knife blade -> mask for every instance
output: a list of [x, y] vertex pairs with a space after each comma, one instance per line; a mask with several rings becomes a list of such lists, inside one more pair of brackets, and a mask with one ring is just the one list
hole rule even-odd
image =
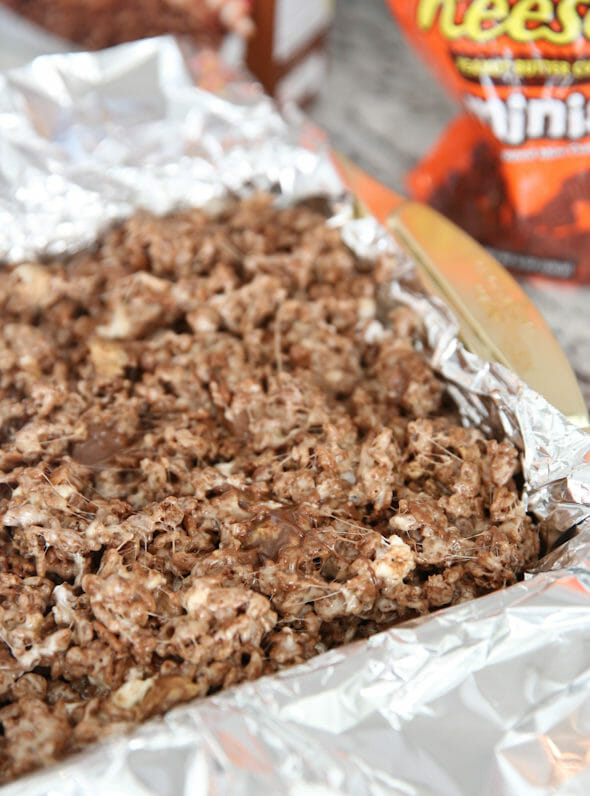
[[334, 153], [334, 162], [341, 176], [354, 195], [361, 215], [369, 213], [388, 226], [399, 243], [413, 259], [426, 289], [438, 295], [455, 312], [460, 328], [460, 337], [467, 348], [487, 360], [494, 360], [508, 367], [577, 425], [586, 427], [590, 423], [586, 406], [575, 375], [562, 349], [543, 316], [513, 277], [481, 246], [459, 228], [428, 206], [407, 200], [375, 179], [339, 153]]

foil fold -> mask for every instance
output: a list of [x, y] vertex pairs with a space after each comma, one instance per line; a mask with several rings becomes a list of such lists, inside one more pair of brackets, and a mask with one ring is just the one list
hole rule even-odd
[[19, 780], [3, 789], [5, 794], [185, 794], [218, 793], [361, 794], [586, 794], [590, 787], [590, 437], [569, 424], [560, 413], [500, 365], [484, 363], [460, 345], [453, 315], [439, 300], [420, 293], [408, 261], [385, 230], [372, 219], [352, 220], [353, 205], [330, 163], [324, 136], [302, 118], [286, 120], [249, 80], [237, 80], [215, 95], [195, 87], [182, 50], [171, 37], [131, 44], [103, 52], [43, 56], [0, 76], [0, 258], [8, 262], [36, 256], [52, 257], [89, 245], [104, 227], [141, 206], [160, 214], [186, 204], [213, 208], [228, 195], [270, 189], [280, 203], [321, 196], [331, 204], [330, 224], [341, 227], [345, 242], [365, 258], [394, 252], [400, 261], [400, 280], [391, 286], [386, 300], [413, 305], [426, 321], [428, 356], [446, 381], [466, 420], [512, 439], [522, 450], [529, 510], [554, 524], [558, 532], [578, 531], [568, 542], [549, 554], [525, 580], [505, 590], [433, 614], [319, 656], [305, 664], [176, 709], [124, 737], [113, 738], [53, 768]]

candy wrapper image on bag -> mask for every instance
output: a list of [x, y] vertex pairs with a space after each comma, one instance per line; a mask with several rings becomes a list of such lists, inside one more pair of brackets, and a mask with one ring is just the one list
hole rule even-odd
[[492, 2], [458, 2], [454, 0], [387, 0], [406, 34], [467, 111], [452, 122], [430, 154], [409, 174], [408, 183], [413, 195], [437, 208], [488, 247], [507, 266], [522, 273], [540, 273], [554, 278], [590, 282], [590, 48], [590, 10], [586, 4], [567, 0], [532, 3], [525, 0], [499, 0]]
[[[441, 385], [453, 396], [461, 417], [503, 440], [486, 442], [472, 429], [454, 428], [455, 444], [447, 440], [449, 417], [415, 419], [427, 448], [405, 475], [435, 490], [420, 469], [446, 480], [469, 449], [476, 459], [493, 447], [498, 453], [495, 492], [507, 488], [493, 510], [518, 513], [485, 553], [498, 562], [509, 540], [532, 527], [523, 509], [548, 522], [556, 536], [576, 525], [580, 533], [543, 564], [551, 571], [528, 575], [513, 586], [320, 654], [300, 665], [182, 706], [128, 734], [116, 735], [79, 756], [7, 786], [5, 793], [180, 793], [208, 792], [445, 793], [588, 790], [588, 521], [589, 505], [588, 438], [502, 367], [483, 363], [459, 346], [453, 319], [443, 305], [417, 292], [410, 265], [373, 219], [350, 220], [350, 206], [312, 127], [286, 123], [250, 84], [234, 84], [217, 97], [193, 87], [176, 44], [168, 39], [143, 42], [108, 53], [47, 57], [3, 77], [2, 140], [7, 155], [2, 187], [2, 255], [12, 290], [7, 291], [5, 375], [27, 390], [53, 359], [44, 333], [65, 314], [65, 335], [89, 330], [86, 360], [77, 358], [85, 344], [68, 337], [79, 388], [61, 396], [32, 389], [22, 412], [43, 405], [35, 426], [13, 413], [3, 428], [3, 528], [7, 573], [2, 630], [5, 647], [1, 672], [8, 683], [1, 754], [20, 752], [19, 762], [51, 753], [77, 722], [80, 746], [106, 717], [128, 730], [129, 713], [159, 698], [158, 710], [182, 696], [193, 653], [238, 640], [241, 670], [258, 665], [255, 634], [279, 607], [284, 617], [296, 608], [311, 620], [322, 611], [335, 641], [346, 641], [347, 625], [329, 611], [345, 615], [356, 634], [361, 624], [353, 602], [375, 598], [354, 589], [362, 575], [403, 579], [411, 558], [423, 557], [393, 503], [390, 457], [408, 417], [439, 407]], [[382, 351], [381, 380], [403, 393], [406, 421], [369, 390], [355, 404], [366, 433], [355, 440], [333, 401], [355, 389], [357, 377], [342, 367], [373, 346]], [[47, 427], [73, 401], [100, 394], [118, 380], [143, 393], [153, 412], [135, 417], [102, 403], [65, 434]], [[164, 429], [158, 422], [188, 391], [176, 392], [186, 373], [191, 401], [202, 402], [202, 383], [210, 384], [220, 423], [208, 426], [208, 417], [177, 418]], [[330, 515], [345, 492], [370, 510], [401, 519], [388, 546], [362, 516], [316, 515], [323, 505]], [[305, 490], [322, 468], [330, 475], [312, 513], [296, 510], [279, 491]], [[220, 427], [239, 437], [256, 464], [257, 493], [243, 489], [234, 465], [241, 452]], [[312, 412], [314, 418], [288, 464], [275, 439]], [[315, 639], [312, 625], [279, 635], [276, 651], [283, 659]], [[224, 355], [204, 361], [190, 344], [191, 333], [211, 342], [232, 340]], [[267, 592], [244, 602], [238, 579], [254, 570], [265, 575]], [[81, 635], [68, 661], [70, 686], [59, 673], [60, 647], [85, 630], [93, 636], [86, 650]], [[516, 461], [509, 442], [523, 450], [524, 492], [520, 500], [507, 484]], [[275, 372], [262, 390], [242, 376], [259, 356]], [[116, 653], [112, 668], [96, 660], [101, 676], [76, 676], [98, 648]], [[211, 236], [199, 253], [176, 245], [190, 224]], [[181, 636], [182, 617], [211, 624], [198, 645]], [[220, 576], [228, 602], [218, 608], [228, 625], [215, 627], [206, 602], [218, 592]], [[98, 516], [106, 491], [125, 486], [116, 514]], [[199, 297], [186, 289], [194, 277], [211, 300], [175, 315], [181, 304]], [[150, 651], [147, 631], [165, 617], [171, 631]], [[62, 456], [62, 468], [33, 473], [38, 454]], [[111, 695], [104, 677], [116, 679], [130, 652], [136, 663]], [[374, 438], [366, 407], [385, 413], [384, 434]], [[218, 383], [214, 377], [230, 358], [236, 363], [237, 382]], [[197, 548], [186, 548], [187, 535], [206, 552], [207, 572], [193, 572]], [[296, 581], [291, 603], [272, 581], [288, 574]], [[146, 490], [172, 490], [152, 503], [160, 515], [143, 512]], [[206, 668], [226, 686], [226, 653]], [[311, 382], [296, 384], [291, 376], [294, 361], [313, 373]], [[449, 534], [446, 542], [476, 549], [464, 522], [462, 535]], [[51, 260], [93, 244], [98, 236], [103, 243], [63, 264]], [[275, 195], [275, 209], [259, 197], [244, 205], [240, 198], [261, 190]], [[300, 233], [306, 240], [294, 263], [283, 255]], [[332, 589], [298, 594], [301, 585], [318, 585], [322, 570]], [[315, 293], [308, 307], [294, 301], [309, 279]], [[317, 549], [300, 572], [298, 553], [315, 539]], [[214, 466], [204, 467], [210, 445], [226, 445]], [[170, 227], [145, 213], [162, 215], [184, 206]], [[327, 224], [320, 224], [311, 202], [331, 208]], [[295, 558], [282, 574], [274, 564], [287, 550]], [[25, 628], [19, 614], [29, 598], [36, 600]], [[139, 582], [135, 564], [156, 564]], [[225, 528], [220, 509], [229, 510], [237, 521]], [[261, 223], [266, 230], [263, 249], [255, 249]], [[175, 496], [178, 490], [197, 486], [206, 492]], [[118, 474], [103, 464], [115, 454]], [[91, 296], [83, 313], [78, 290]], [[214, 205], [227, 215], [208, 221]], [[165, 676], [169, 691], [151, 688]], [[273, 416], [259, 415], [260, 407], [276, 407]], [[58, 525], [44, 525], [48, 507]], [[105, 231], [119, 219], [130, 219], [117, 230]], [[348, 545], [330, 555], [340, 536]], [[355, 545], [376, 543], [359, 556]], [[91, 603], [96, 618], [84, 626]], [[391, 323], [400, 337], [391, 347]], [[282, 470], [303, 476], [296, 484]], [[465, 560], [461, 576], [477, 562]], [[83, 493], [89, 478], [97, 491]], [[164, 643], [179, 645], [170, 656]]]

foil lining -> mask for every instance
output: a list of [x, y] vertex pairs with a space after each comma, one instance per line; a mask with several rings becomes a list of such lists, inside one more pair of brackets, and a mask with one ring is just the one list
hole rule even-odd
[[140, 207], [162, 214], [182, 206], [213, 206], [229, 194], [252, 190], [271, 190], [282, 196], [302, 199], [314, 193], [334, 197], [343, 190], [329, 161], [310, 149], [319, 132], [285, 120], [256, 85], [249, 82], [229, 84], [221, 95], [196, 88], [183, 51], [172, 37], [162, 37], [95, 53], [38, 56], [29, 65], [0, 73], [0, 260], [17, 261], [36, 256], [57, 256], [91, 244], [102, 229]]
[[[112, 739], [56, 767], [19, 780], [1, 790], [7, 795], [157, 794], [274, 793], [305, 794], [588, 794], [590, 785], [590, 437], [569, 424], [563, 416], [501, 366], [482, 362], [458, 343], [455, 323], [447, 307], [417, 291], [410, 264], [400, 253], [400, 281], [391, 286], [388, 299], [413, 305], [424, 317], [428, 331], [429, 357], [444, 376], [466, 419], [507, 435], [522, 448], [529, 509], [564, 531], [575, 525], [579, 533], [539, 563], [538, 571], [506, 590], [406, 623], [373, 638], [326, 653], [302, 665], [176, 709], [128, 736]], [[236, 81], [216, 95], [195, 88], [180, 47], [169, 38], [122, 46], [109, 52], [43, 56], [0, 77], [0, 258], [11, 261], [34, 256], [54, 256], [90, 244], [104, 226], [142, 206], [161, 213], [183, 204], [214, 205], [228, 194], [271, 189], [282, 202], [318, 195], [329, 198], [334, 214], [328, 223], [341, 227], [345, 242], [367, 258], [397, 246], [373, 219], [351, 220], [353, 206], [330, 164], [322, 135], [302, 119], [286, 121], [252, 83]]]
[[37, 56], [50, 53], [65, 52], [72, 48], [67, 42], [60, 38], [43, 30], [13, 13], [4, 7], [0, 6], [0, 72], [26, 64]]

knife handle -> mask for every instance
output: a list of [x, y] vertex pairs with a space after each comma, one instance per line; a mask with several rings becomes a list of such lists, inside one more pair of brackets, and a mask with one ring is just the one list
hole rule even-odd
[[[351, 191], [354, 196], [361, 214], [374, 216], [380, 223], [385, 224], [390, 214], [408, 200], [404, 197], [386, 186], [361, 169], [340, 152], [332, 151], [332, 161], [341, 178]], [[366, 202], [364, 197], [370, 197], [370, 203]]]

